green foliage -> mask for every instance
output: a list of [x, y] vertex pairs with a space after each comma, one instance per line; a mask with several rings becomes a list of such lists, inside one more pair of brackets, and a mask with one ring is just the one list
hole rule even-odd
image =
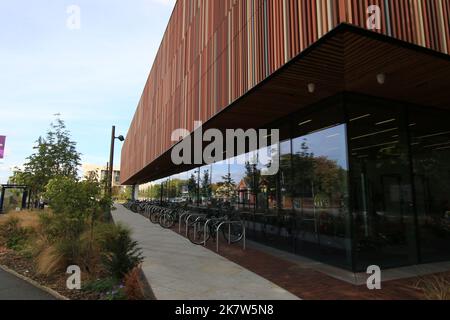
[[201, 196], [205, 198], [211, 198], [212, 194], [211, 180], [209, 172], [209, 170], [204, 170], [202, 179], [201, 184]]
[[224, 176], [222, 176], [222, 181], [218, 183], [217, 184], [217, 188], [215, 192], [215, 197], [219, 198], [220, 199], [228, 201], [232, 201], [235, 199], [236, 195], [236, 185], [230, 173], [228, 173]]
[[45, 137], [39, 137], [34, 148], [36, 151], [27, 158], [27, 162], [24, 165], [24, 170], [16, 170], [10, 180], [13, 183], [27, 185], [31, 187], [32, 193], [36, 199], [45, 191], [45, 187], [50, 180], [59, 176], [64, 176], [69, 178], [76, 179], [77, 175], [77, 171], [80, 164], [80, 154], [76, 150], [76, 143], [71, 140], [69, 132], [61, 119], [57, 119], [56, 123], [52, 123]]
[[108, 278], [97, 279], [93, 281], [87, 282], [87, 283], [83, 285], [82, 290], [90, 292], [105, 293], [103, 292], [111, 291], [119, 284], [117, 279], [110, 277], [106, 277]]
[[104, 300], [127, 300], [127, 297], [125, 292], [123, 286], [119, 286], [110, 291], [106, 292], [106, 293], [103, 297]]
[[7, 220], [4, 224], [0, 225], [0, 240], [5, 244], [7, 248], [17, 251], [24, 249], [29, 238], [29, 232], [27, 229], [20, 226], [20, 220], [14, 217]]
[[191, 174], [190, 178], [189, 178], [187, 186], [189, 195], [191, 199], [197, 198], [198, 181], [197, 180], [196, 176], [193, 174]]
[[118, 186], [114, 186], [113, 189], [113, 195], [112, 193], [113, 198], [114, 198], [120, 201], [125, 201], [131, 199], [132, 195], [132, 188], [131, 186], [127, 186], [123, 188]]
[[129, 232], [131, 231], [121, 225], [105, 225], [102, 230], [98, 228], [97, 233], [99, 238], [98, 240], [102, 248], [103, 256], [103, 262], [106, 268], [113, 277], [117, 279], [121, 279], [135, 267], [140, 264], [143, 260], [141, 249], [138, 247], [138, 243], [132, 240]]
[[109, 199], [104, 197], [102, 193], [102, 188], [99, 182], [93, 178], [83, 181], [77, 181], [71, 178], [58, 176], [50, 181], [46, 188], [45, 197], [49, 200], [50, 206], [53, 210], [53, 214], [41, 214], [40, 221], [43, 232], [48, 242], [56, 248], [58, 254], [70, 263], [75, 263], [86, 266], [87, 269], [92, 264], [94, 244], [94, 229], [95, 225], [101, 222], [110, 207], [111, 203]]
[[84, 218], [93, 214], [97, 214], [101, 211], [106, 209], [108, 204], [110, 201], [103, 197], [100, 183], [92, 179], [81, 181], [77, 181], [71, 178], [63, 176], [59, 176], [49, 181], [46, 189], [45, 196], [49, 201], [51, 207], [55, 213], [64, 213], [79, 218]]
[[[161, 195], [161, 186], [160, 184], [156, 184], [154, 185], [150, 185], [147, 189], [140, 191], [139, 192], [139, 196], [148, 199], [160, 199]], [[131, 198], [132, 197], [128, 198], [131, 199]], [[130, 195], [131, 197], [131, 192]]]
[[99, 279], [89, 282], [84, 286], [83, 286], [82, 290], [89, 292], [93, 292], [101, 294], [103, 300], [126, 300], [126, 296], [125, 294], [123, 285], [116, 279], [111, 277], [106, 277], [108, 278]]

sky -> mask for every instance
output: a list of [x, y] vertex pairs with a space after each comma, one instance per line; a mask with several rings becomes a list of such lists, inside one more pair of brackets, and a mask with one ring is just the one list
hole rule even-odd
[[[14, 167], [21, 166], [32, 152], [37, 138], [44, 135], [57, 114], [65, 121], [84, 163], [103, 165], [109, 160], [109, 146], [112, 125], [116, 125], [116, 134], [126, 135], [176, 0], [40, 0], [36, 1], [22, 0], [0, 0], [0, 135], [6, 135], [5, 159], [0, 160], [0, 183], [6, 183]], [[120, 165], [120, 142], [116, 141], [115, 164]], [[71, 8], [79, 8], [79, 16], [76, 11]]]

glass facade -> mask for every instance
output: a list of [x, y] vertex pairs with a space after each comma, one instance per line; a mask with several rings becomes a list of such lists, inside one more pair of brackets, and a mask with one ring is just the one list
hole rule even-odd
[[[449, 112], [414, 107], [361, 96], [343, 95], [328, 100], [272, 124], [269, 128], [279, 128], [282, 142], [277, 145], [258, 150], [216, 163], [187, 171], [152, 183], [152, 197], [167, 200], [188, 200], [197, 205], [214, 206], [222, 202], [229, 202], [239, 211], [246, 222], [248, 237], [259, 242], [301, 255], [309, 256], [328, 263], [356, 271], [365, 271], [368, 265], [378, 265], [385, 268], [450, 259], [450, 154], [450, 129], [448, 125]], [[280, 170], [274, 175], [262, 174], [277, 157]]]

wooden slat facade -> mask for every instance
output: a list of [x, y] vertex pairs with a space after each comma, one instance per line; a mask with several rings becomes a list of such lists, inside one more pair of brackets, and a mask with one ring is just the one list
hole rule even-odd
[[199, 120], [205, 122], [232, 103], [341, 23], [349, 23], [365, 28], [368, 16], [367, 9], [370, 5], [378, 5], [381, 10], [381, 33], [447, 54], [450, 52], [450, 0], [179, 0], [176, 4], [122, 149], [121, 178], [123, 183], [131, 183], [132, 177], [150, 164], [172, 146], [171, 133], [176, 128], [193, 129], [194, 121]]

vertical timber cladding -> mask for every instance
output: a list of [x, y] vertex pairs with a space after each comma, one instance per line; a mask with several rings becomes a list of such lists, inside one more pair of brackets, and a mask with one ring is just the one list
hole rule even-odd
[[176, 128], [193, 129], [194, 120], [206, 121], [249, 90], [340, 23], [345, 22], [365, 28], [368, 16], [367, 9], [370, 5], [377, 5], [381, 10], [381, 33], [445, 53], [450, 53], [450, 0], [178, 0], [172, 14], [122, 150], [121, 172], [122, 182], [126, 182], [172, 146], [171, 133]]

